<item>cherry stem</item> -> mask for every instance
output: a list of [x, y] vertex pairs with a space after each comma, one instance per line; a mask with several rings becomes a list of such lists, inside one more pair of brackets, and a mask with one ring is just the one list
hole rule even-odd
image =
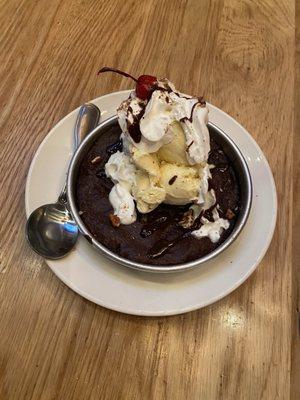
[[136, 82], [138, 82], [138, 80], [129, 74], [120, 70], [112, 68], [106, 67], [101, 68], [98, 72], [98, 76], [100, 73], [107, 72], [114, 72], [123, 76], [128, 77], [130, 78]]

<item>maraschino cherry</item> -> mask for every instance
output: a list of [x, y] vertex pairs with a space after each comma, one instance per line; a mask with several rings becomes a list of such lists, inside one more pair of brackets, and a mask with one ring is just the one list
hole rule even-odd
[[98, 72], [98, 74], [105, 72], [114, 72], [126, 77], [130, 78], [136, 82], [136, 93], [137, 97], [143, 100], [149, 100], [153, 91], [154, 91], [158, 84], [157, 78], [153, 76], [147, 75], [142, 75], [137, 79], [125, 72], [121, 71], [117, 69], [106, 67], [102, 67]]

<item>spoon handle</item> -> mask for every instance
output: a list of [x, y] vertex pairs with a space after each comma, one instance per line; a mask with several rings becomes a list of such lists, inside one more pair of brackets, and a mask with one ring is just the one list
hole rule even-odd
[[59, 195], [58, 200], [59, 203], [64, 205], [67, 204], [67, 186], [66, 181], [65, 183], [62, 190], [61, 191]]
[[[83, 140], [98, 124], [100, 117], [101, 113], [98, 107], [91, 103], [86, 103], [80, 107], [80, 108], [75, 125], [74, 130], [74, 152], [77, 150], [80, 144]], [[60, 193], [58, 198], [58, 202], [62, 204], [67, 204], [67, 196], [66, 194], [67, 190], [67, 186], [66, 181]]]
[[99, 108], [95, 105], [91, 103], [87, 103], [82, 105], [79, 111], [75, 125], [74, 132], [74, 146], [76, 151], [80, 144], [87, 135], [89, 133], [97, 126], [100, 118], [100, 112]]

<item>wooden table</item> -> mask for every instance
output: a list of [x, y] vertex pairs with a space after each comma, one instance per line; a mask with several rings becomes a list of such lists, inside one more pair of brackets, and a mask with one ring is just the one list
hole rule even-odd
[[[292, 267], [292, 171], [294, 72], [294, 4], [292, 0], [201, 0], [121, 0], [117, 1], [59, 0], [2, 0], [0, 4], [1, 48], [1, 62], [0, 205], [0, 400], [25, 399], [97, 399], [212, 400], [226, 399], [259, 400], [300, 398], [297, 371], [299, 340], [293, 310], [297, 305], [295, 272]], [[118, 67], [135, 75], [147, 73], [170, 78], [182, 91], [203, 94], [212, 103], [229, 113], [251, 132], [267, 156], [275, 177], [279, 203], [277, 227], [271, 247], [255, 273], [235, 292], [210, 307], [184, 315], [162, 318], [143, 318], [119, 314], [94, 305], [72, 292], [53, 275], [43, 260], [29, 249], [24, 237], [24, 190], [27, 171], [35, 151], [52, 126], [70, 111], [82, 103], [105, 93], [131, 87], [131, 82], [118, 76], [108, 75], [97, 77], [95, 72], [103, 65]], [[228, 318], [230, 312], [239, 316], [234, 322]]]

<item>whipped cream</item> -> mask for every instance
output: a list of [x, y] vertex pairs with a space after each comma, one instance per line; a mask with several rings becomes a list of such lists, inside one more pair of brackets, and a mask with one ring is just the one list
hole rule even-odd
[[119, 217], [121, 224], [127, 225], [136, 221], [136, 215], [134, 199], [131, 194], [132, 187], [135, 183], [136, 168], [131, 162], [130, 157], [122, 152], [118, 151], [116, 153], [112, 154], [105, 166], [105, 170], [106, 174], [115, 184], [109, 195], [109, 200], [114, 209], [114, 214]]
[[114, 210], [114, 214], [117, 215], [120, 220], [120, 223], [126, 225], [131, 224], [136, 221], [136, 214], [134, 200], [129, 191], [124, 187], [120, 183], [116, 183], [112, 189], [109, 195], [109, 200]]
[[197, 201], [198, 204], [201, 205], [203, 210], [206, 210], [212, 207], [216, 202], [216, 199], [215, 192], [212, 188], [209, 192], [208, 187], [209, 187], [208, 183], [208, 180], [212, 178], [212, 176], [210, 170], [213, 166], [207, 164], [201, 169], [200, 174], [201, 177], [200, 182], [199, 193]]
[[215, 207], [212, 212], [213, 217], [214, 221], [212, 222], [207, 219], [203, 217], [201, 219], [202, 224], [203, 224], [200, 228], [200, 229], [193, 231], [192, 234], [195, 238], [209, 237], [210, 240], [214, 243], [218, 242], [223, 231], [224, 230], [228, 229], [230, 225], [228, 220], [221, 218], [220, 217], [216, 207]]
[[187, 147], [187, 154], [188, 160], [191, 165], [207, 162], [208, 156], [210, 149], [210, 143], [209, 132], [207, 127], [208, 117], [208, 110], [199, 103], [197, 103], [193, 109], [192, 114], [190, 119], [185, 118], [181, 122], [186, 137]]
[[129, 156], [122, 152], [118, 151], [116, 153], [112, 154], [105, 166], [105, 170], [107, 177], [111, 178], [114, 183], [119, 183], [123, 186], [130, 190], [135, 181], [135, 175], [136, 169], [131, 160]]
[[143, 136], [145, 138], [152, 142], [157, 142], [161, 140], [165, 135], [167, 131], [168, 126], [172, 123], [174, 119], [173, 115], [173, 111], [171, 103], [167, 101], [169, 95], [166, 91], [156, 90], [152, 95], [146, 107], [144, 115], [140, 121], [140, 129]]

